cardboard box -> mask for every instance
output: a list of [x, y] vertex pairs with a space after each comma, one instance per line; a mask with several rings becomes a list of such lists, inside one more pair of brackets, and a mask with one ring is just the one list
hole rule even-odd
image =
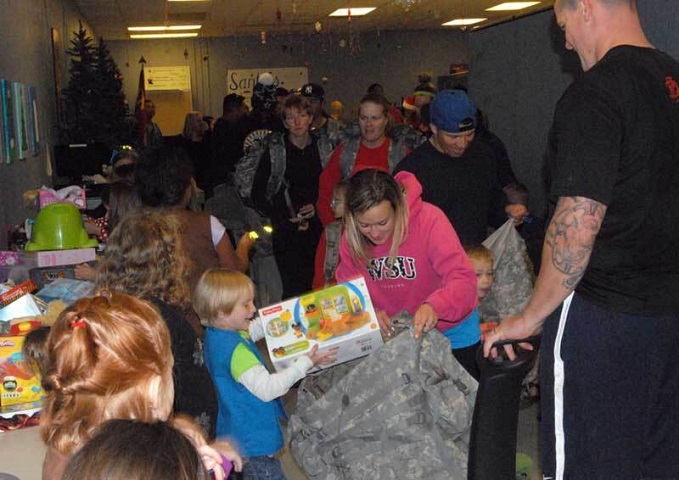
[[[267, 348], [274, 367], [279, 371], [288, 367], [294, 359], [309, 352], [318, 343], [320, 351], [326, 351], [334, 347], [340, 348], [334, 356], [336, 361], [333, 365], [345, 362], [370, 354], [383, 344], [377, 318], [364, 279], [359, 278], [260, 309], [259, 314], [264, 325]], [[332, 365], [323, 365], [313, 369], [326, 368]]]
[[49, 267], [75, 265], [96, 260], [96, 250], [93, 246], [86, 248], [59, 250], [22, 252], [25, 263], [35, 267]]
[[39, 376], [28, 361], [24, 360], [21, 350], [25, 336], [0, 336], [0, 406], [6, 407], [10, 405], [21, 404], [40, 400], [44, 395]]
[[34, 282], [38, 289], [42, 289], [52, 282], [58, 279], [75, 279], [75, 266], [60, 266], [58, 267], [47, 267], [33, 268], [29, 271], [29, 275], [32, 282]]

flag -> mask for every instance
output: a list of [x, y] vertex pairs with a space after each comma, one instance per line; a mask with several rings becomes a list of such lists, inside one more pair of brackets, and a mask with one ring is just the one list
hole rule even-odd
[[136, 102], [136, 109], [135, 113], [137, 117], [137, 126], [138, 130], [137, 133], [140, 146], [145, 147], [148, 145], [147, 130], [146, 102], [145, 79], [145, 74], [144, 69], [145, 61], [142, 56], [140, 62], [141, 66], [139, 79], [138, 92]]

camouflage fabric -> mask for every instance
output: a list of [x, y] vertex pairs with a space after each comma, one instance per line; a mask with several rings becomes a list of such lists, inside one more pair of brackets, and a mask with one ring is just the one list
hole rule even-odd
[[511, 219], [510, 219], [484, 241], [483, 245], [492, 251], [494, 259], [494, 279], [492, 287], [487, 296], [480, 305], [480, 312], [482, 321], [498, 322], [504, 317], [522, 312], [531, 294], [533, 286], [533, 268], [527, 253], [525, 243], [516, 230]]
[[326, 240], [326, 244], [324, 264], [324, 282], [326, 287], [334, 283], [335, 279], [335, 274], [339, 261], [339, 248], [341, 237], [343, 224], [340, 220], [327, 225], [325, 228]]
[[341, 141], [343, 132], [343, 126], [337, 121], [331, 118], [327, 118], [327, 122], [323, 127], [311, 130], [310, 133], [316, 138], [317, 146], [321, 160], [322, 167], [325, 168], [333, 151]]
[[286, 157], [285, 142], [285, 137], [283, 132], [270, 132], [262, 138], [252, 142], [244, 155], [237, 163], [235, 167], [234, 182], [242, 199], [249, 199], [251, 194], [254, 180], [261, 158], [265, 151], [269, 151], [271, 166], [271, 174], [267, 184], [266, 197], [270, 200], [279, 190], [285, 174], [285, 161]]
[[[527, 253], [525, 243], [514, 227], [513, 221], [510, 219], [482, 243], [493, 252], [495, 270], [493, 285], [487, 296], [479, 305], [481, 322], [500, 322], [504, 317], [521, 313], [527, 303], [532, 291], [534, 279], [533, 267]], [[537, 360], [533, 367], [523, 379], [521, 397], [524, 401], [538, 397], [539, 363]]]
[[452, 356], [449, 341], [437, 331], [431, 331], [415, 341], [410, 329], [406, 329], [367, 358], [334, 367], [304, 381], [298, 392], [297, 412], [290, 417], [288, 427], [292, 453], [311, 479], [339, 480], [390, 479], [466, 479], [469, 436], [477, 383]]

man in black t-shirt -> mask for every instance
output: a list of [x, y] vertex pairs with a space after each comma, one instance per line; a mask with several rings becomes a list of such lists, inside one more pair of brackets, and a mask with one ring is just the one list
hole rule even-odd
[[550, 194], [555, 206], [544, 244], [543, 261], [533, 294], [521, 316], [507, 318], [485, 341], [485, 353], [490, 354], [492, 343], [502, 339], [520, 339], [539, 332], [544, 327], [540, 367], [543, 414], [543, 473], [546, 478], [591, 479], [679, 478], [679, 416], [676, 403], [679, 396], [679, 363], [674, 352], [679, 344], [679, 136], [679, 62], [652, 47], [642, 29], [634, 0], [556, 0], [554, 7], [558, 24], [565, 33], [566, 48], [576, 51], [586, 74], [569, 87], [557, 104], [549, 142]]
[[438, 206], [447, 216], [463, 244], [479, 244], [487, 237], [488, 226], [499, 227], [510, 216], [525, 216], [526, 208], [522, 205], [507, 205], [496, 157], [491, 147], [484, 141], [474, 141], [477, 118], [477, 109], [463, 90], [444, 90], [438, 94], [430, 104], [430, 125], [432, 132], [431, 138], [403, 159], [394, 170], [394, 174], [400, 171], [409, 171], [417, 177], [423, 188], [423, 200]]

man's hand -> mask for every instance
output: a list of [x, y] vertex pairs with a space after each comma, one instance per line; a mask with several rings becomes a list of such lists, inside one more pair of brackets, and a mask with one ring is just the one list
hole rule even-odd
[[[497, 348], [492, 347], [495, 342], [503, 340], [521, 340], [539, 334], [542, 329], [542, 321], [530, 323], [526, 321], [523, 315], [517, 315], [504, 318], [500, 324], [486, 335], [483, 346], [485, 357], [491, 356], [494, 358], [498, 356]], [[516, 356], [511, 345], [505, 345], [504, 348], [510, 360], [514, 360]], [[532, 346], [527, 344], [521, 346], [532, 351]]]

